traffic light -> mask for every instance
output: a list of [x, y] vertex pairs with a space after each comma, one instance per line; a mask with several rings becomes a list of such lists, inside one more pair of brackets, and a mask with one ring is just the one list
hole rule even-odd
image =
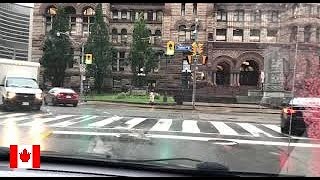
[[192, 43], [192, 55], [196, 55], [197, 53], [197, 49], [198, 47], [196, 42]]
[[198, 44], [198, 54], [200, 54], [200, 56], [203, 52], [203, 44]]
[[92, 64], [92, 54], [85, 54], [85, 64]]
[[187, 56], [188, 60], [188, 64], [192, 64], [192, 56], [190, 55]]
[[202, 63], [203, 65], [207, 64], [207, 56], [202, 56]]
[[168, 41], [167, 46], [167, 50], [166, 54], [169, 55], [174, 55], [174, 50], [175, 46], [173, 41]]

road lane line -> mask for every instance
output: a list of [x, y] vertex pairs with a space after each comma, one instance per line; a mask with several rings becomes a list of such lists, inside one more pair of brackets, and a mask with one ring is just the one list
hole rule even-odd
[[149, 130], [152, 131], [167, 131], [169, 130], [171, 125], [172, 125], [172, 119], [159, 119], [159, 121]]
[[184, 120], [182, 124], [182, 132], [193, 133], [200, 133], [200, 129], [198, 128], [197, 121], [193, 120]]
[[[78, 123], [89, 120], [94, 119], [100, 116], [93, 116], [87, 115], [86, 117], [76, 118], [71, 120], [65, 121], [58, 123], [50, 125], [49, 126], [61, 127], [65, 127]], [[72, 121], [77, 119], [83, 119], [79, 121]]]
[[123, 118], [123, 117], [118, 116], [114, 116], [100, 121], [98, 121], [94, 123], [89, 124], [88, 126], [91, 127], [100, 127], [110, 124]]
[[251, 124], [247, 123], [235, 123], [237, 124], [247, 131], [255, 137], [260, 137], [260, 134], [264, 134], [270, 137], [274, 137], [274, 136], [262, 130]]
[[225, 135], [235, 135], [235, 136], [239, 135], [236, 131], [223, 122], [217, 122], [211, 121], [210, 123], [218, 130], [220, 134]]
[[114, 127], [116, 128], [123, 129], [130, 129], [139, 124], [147, 119], [148, 118], [134, 118], [124, 123], [128, 126], [125, 127], [121, 126]]
[[281, 129], [280, 126], [269, 124], [261, 124], [264, 126], [270, 129], [279, 133], [281, 133]]
[[[151, 134], [145, 134], [146, 137], [164, 139], [176, 139], [183, 140], [204, 141], [211, 141], [220, 140], [232, 141], [241, 144], [261, 145], [276, 146], [283, 146], [288, 147], [286, 146], [299, 147], [305, 147], [320, 148], [320, 144], [302, 143], [291, 143], [285, 142], [265, 141], [253, 140], [233, 139], [225, 139], [221, 138], [203, 137], [185, 136], [175, 135], [171, 135]], [[61, 135], [81, 135], [102, 136], [114, 136], [119, 137], [123, 134], [129, 134], [133, 136], [136, 134], [129, 133], [115, 133], [95, 132], [75, 131], [53, 131], [52, 134]]]
[[18, 125], [21, 126], [19, 125], [25, 126], [31, 126], [36, 123], [36, 124], [40, 123], [44, 123], [57, 120], [67, 118], [74, 116], [75, 115], [61, 115], [51, 118], [37, 118], [34, 120], [33, 121], [21, 124]]

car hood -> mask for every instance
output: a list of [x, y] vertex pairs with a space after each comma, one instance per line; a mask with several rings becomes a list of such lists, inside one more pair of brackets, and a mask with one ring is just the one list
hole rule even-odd
[[26, 88], [10, 87], [5, 87], [6, 91], [11, 92], [20, 93], [29, 94], [33, 94], [42, 93], [42, 90], [40, 89]]

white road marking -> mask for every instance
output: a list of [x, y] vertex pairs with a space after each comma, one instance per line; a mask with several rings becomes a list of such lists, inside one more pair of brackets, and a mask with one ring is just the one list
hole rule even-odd
[[223, 122], [217, 122], [211, 121], [210, 123], [218, 130], [220, 134], [225, 135], [239, 135], [236, 131], [227, 125]]
[[169, 131], [170, 127], [172, 123], [172, 119], [159, 119], [159, 121], [149, 130], [152, 131]]
[[89, 124], [88, 126], [91, 127], [101, 127], [107, 125], [111, 123], [119, 120], [123, 118], [124, 117], [115, 116], [113, 117], [111, 117], [97, 122]]
[[264, 124], [262, 125], [270, 129], [279, 133], [281, 133], [281, 128], [279, 126], [271, 124]]
[[[305, 147], [320, 148], [320, 144], [302, 143], [292, 143], [284, 142], [264, 141], [251, 140], [235, 139], [225, 139], [221, 138], [203, 137], [184, 136], [174, 135], [170, 135], [150, 134], [145, 134], [146, 137], [154, 138], [167, 139], [172, 139], [189, 140], [200, 141], [221, 140], [232, 141], [241, 144], [265, 145], [272, 146], [284, 146], [301, 147]], [[127, 133], [112, 133], [96, 132], [66, 131], [54, 131], [51, 133], [55, 134], [68, 135], [82, 135], [103, 136], [113, 136], [120, 137], [121, 134], [129, 134]]]
[[28, 117], [14, 117], [13, 118], [9, 118], [5, 119], [2, 123], [1, 121], [0, 125], [2, 125], [12, 121], [16, 122], [29, 119]]
[[200, 130], [197, 125], [197, 121], [193, 120], [184, 120], [182, 124], [182, 132], [195, 133], [200, 133]]
[[35, 124], [42, 123], [44, 123], [57, 120], [66, 118], [74, 116], [75, 115], [61, 115], [51, 118], [35, 118], [35, 120], [33, 120], [33, 121], [21, 124], [18, 125], [27, 126], [31, 126]]
[[0, 118], [10, 118], [18, 116], [24, 116], [29, 114], [26, 113], [11, 113], [13, 114], [9, 114], [2, 116], [0, 116]]
[[274, 136], [266, 132], [265, 132], [262, 130], [251, 124], [247, 123], [236, 123], [251, 134], [256, 137], [260, 137], [260, 135], [261, 133], [266, 135], [270, 137], [274, 137]]
[[125, 123], [127, 125], [126, 127], [118, 126], [114, 128], [125, 129], [130, 129], [139, 124], [148, 118], [134, 118], [130, 120]]
[[[49, 126], [61, 127], [65, 127], [81, 122], [97, 118], [98, 117], [100, 116], [93, 116], [87, 115], [85, 116], [81, 116], [83, 117], [73, 119], [71, 120], [65, 121], [58, 123], [50, 125]], [[78, 120], [76, 119], [82, 119], [79, 121], [75, 121], [73, 120]]]

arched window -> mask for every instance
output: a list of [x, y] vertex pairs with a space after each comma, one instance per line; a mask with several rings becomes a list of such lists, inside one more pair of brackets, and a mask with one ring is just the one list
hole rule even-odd
[[193, 15], [197, 15], [197, 3], [193, 3]]
[[293, 42], [297, 40], [298, 30], [297, 26], [293, 26], [295, 27], [292, 27], [290, 37], [290, 42]]
[[259, 67], [257, 62], [253, 60], [248, 60], [243, 62], [240, 68], [240, 84], [242, 85], [255, 86], [258, 84], [259, 80]]
[[225, 62], [222, 62], [217, 65], [216, 82], [217, 85], [229, 85], [230, 81], [230, 73], [231, 69], [229, 64]]
[[304, 29], [304, 42], [310, 42], [311, 34], [311, 26], [309, 25], [310, 26], [306, 26]]
[[162, 22], [163, 14], [163, 12], [161, 11], [157, 11], [156, 14], [156, 21], [161, 22]]
[[57, 8], [53, 6], [49, 6], [51, 7], [48, 7], [45, 14], [46, 18], [46, 32], [49, 32], [52, 28], [53, 17], [55, 16], [57, 12]]
[[82, 31], [83, 29], [83, 34], [87, 34], [90, 33], [92, 24], [94, 23], [94, 18], [95, 12], [93, 8], [89, 7], [87, 8], [83, 11], [83, 26]]
[[126, 29], [122, 29], [121, 32], [121, 43], [127, 43], [127, 30]]
[[112, 41], [113, 43], [117, 43], [118, 41], [118, 34], [117, 29], [113, 28], [115, 29], [112, 29]]
[[68, 6], [69, 7], [65, 7], [65, 12], [69, 17], [69, 26], [70, 34], [72, 34], [76, 33], [76, 11], [74, 7]]
[[178, 41], [181, 42], [185, 42], [186, 40], [186, 26], [185, 25], [181, 25], [180, 27], [179, 25], [179, 30]]

